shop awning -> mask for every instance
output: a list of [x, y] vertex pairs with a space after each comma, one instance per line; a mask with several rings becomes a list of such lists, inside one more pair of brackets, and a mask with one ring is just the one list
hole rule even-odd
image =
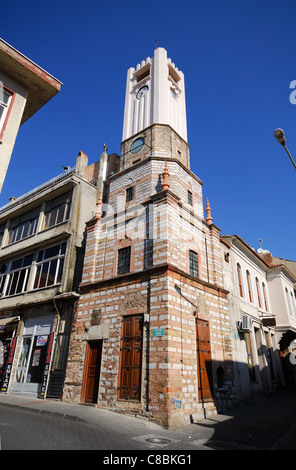
[[20, 317], [19, 316], [16, 316], [12, 317], [0, 318], [0, 327], [2, 324], [2, 326], [15, 321], [19, 321], [20, 319]]

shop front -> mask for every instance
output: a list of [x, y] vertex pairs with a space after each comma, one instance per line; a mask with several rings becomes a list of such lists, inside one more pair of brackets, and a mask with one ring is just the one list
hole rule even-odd
[[36, 396], [40, 395], [41, 391], [47, 357], [47, 352], [53, 325], [54, 315], [48, 315], [50, 316], [45, 316], [30, 318], [26, 319], [18, 353], [16, 360], [16, 366], [13, 383], [11, 388], [11, 392]]
[[9, 355], [10, 349], [11, 351], [12, 342], [15, 337], [19, 319], [18, 315], [13, 317], [5, 317], [0, 319], [0, 391], [4, 383], [7, 366]]

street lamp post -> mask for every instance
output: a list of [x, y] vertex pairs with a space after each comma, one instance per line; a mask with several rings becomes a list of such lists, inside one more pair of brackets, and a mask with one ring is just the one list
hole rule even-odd
[[285, 135], [283, 130], [279, 128], [280, 129], [276, 129], [273, 134], [276, 139], [285, 149], [296, 171], [296, 165], [286, 145], [286, 140]]

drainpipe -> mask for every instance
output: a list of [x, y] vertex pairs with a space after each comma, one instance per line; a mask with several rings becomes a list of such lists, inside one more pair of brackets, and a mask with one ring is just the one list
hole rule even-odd
[[151, 284], [151, 277], [149, 273], [148, 277], [147, 286], [147, 306], [146, 319], [144, 315], [144, 322], [146, 326], [146, 412], [149, 412], [149, 382], [150, 378], [149, 373], [150, 349], [150, 306]]

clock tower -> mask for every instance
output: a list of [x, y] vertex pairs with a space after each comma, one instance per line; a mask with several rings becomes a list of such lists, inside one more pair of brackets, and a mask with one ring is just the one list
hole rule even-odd
[[[107, 155], [106, 146], [99, 163], [99, 195], [95, 215], [87, 224], [87, 235], [82, 280], [70, 346], [74, 360], [68, 363], [67, 377], [69, 382], [64, 388], [64, 399], [80, 403], [87, 400], [100, 406], [135, 414], [141, 414], [166, 427], [183, 425], [216, 412], [215, 395], [217, 371], [225, 370], [225, 381], [232, 383], [230, 362], [231, 356], [227, 294], [223, 287], [219, 228], [214, 224], [209, 204], [207, 204], [207, 218], [204, 219], [202, 181], [190, 170], [189, 147], [187, 141], [184, 75], [167, 56], [167, 52], [162, 48], [156, 48], [153, 58], [148, 58], [136, 67], [128, 69], [127, 78], [123, 130], [120, 155]], [[100, 358], [101, 363], [95, 394], [90, 364], [92, 357]], [[96, 357], [90, 354], [95, 344], [98, 350]], [[233, 396], [230, 385], [226, 395]]]
[[121, 153], [124, 157], [121, 162], [121, 170], [128, 167], [148, 156], [158, 155], [167, 158], [177, 158], [189, 169], [189, 148], [187, 142], [187, 131], [184, 75], [167, 56], [167, 51], [159, 46], [154, 52], [154, 57], [144, 60], [134, 68], [130, 68], [127, 73], [125, 103]]

